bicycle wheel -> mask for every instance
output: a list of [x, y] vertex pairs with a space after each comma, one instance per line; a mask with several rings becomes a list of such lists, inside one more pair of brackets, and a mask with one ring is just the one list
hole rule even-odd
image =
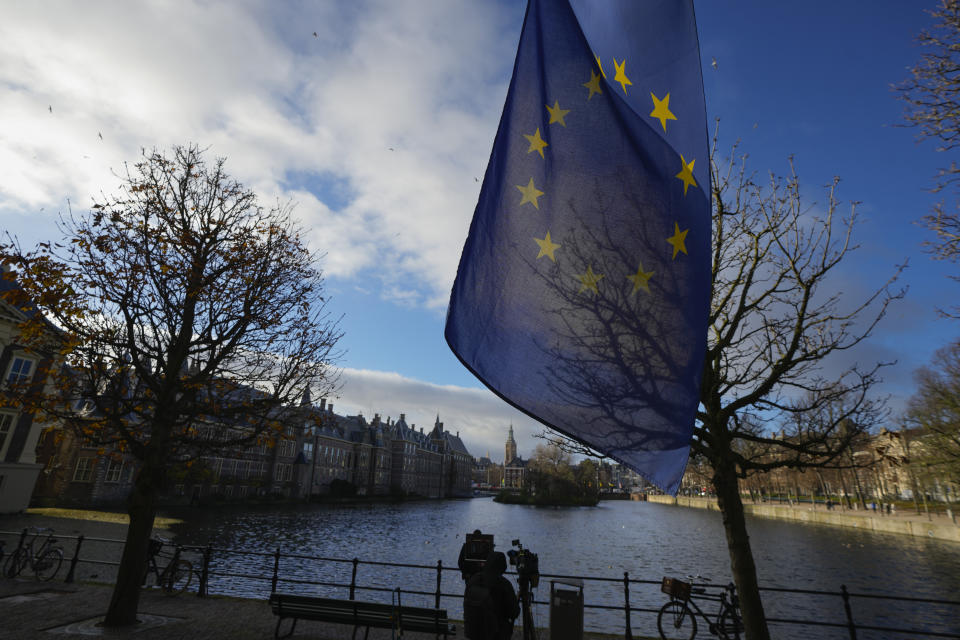
[[25, 550], [21, 548], [18, 548], [9, 556], [3, 567], [3, 576], [7, 578], [13, 578], [19, 575], [27, 563], [27, 554]]
[[720, 617], [718, 625], [718, 630], [721, 638], [729, 640], [738, 640], [742, 637], [744, 630], [743, 624], [739, 615], [730, 609], [725, 609]]
[[43, 581], [49, 581], [56, 575], [63, 561], [63, 551], [58, 548], [52, 548], [45, 551], [34, 563], [33, 567], [37, 579]]
[[176, 560], [176, 564], [168, 566], [165, 570], [162, 579], [162, 588], [165, 594], [170, 595], [178, 595], [186, 590], [190, 583], [193, 573], [192, 565], [188, 560]]
[[664, 640], [691, 640], [696, 636], [697, 624], [693, 613], [684, 602], [672, 601], [665, 604], [658, 613], [657, 624], [660, 635]]

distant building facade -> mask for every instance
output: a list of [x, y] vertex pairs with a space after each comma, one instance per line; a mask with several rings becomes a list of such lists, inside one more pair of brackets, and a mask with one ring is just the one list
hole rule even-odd
[[[0, 400], [0, 514], [20, 512], [28, 506], [35, 483], [43, 467], [36, 459], [36, 447], [44, 426], [7, 394], [9, 386], [16, 384], [46, 384], [41, 372], [52, 355], [29, 352], [18, 341], [20, 325], [34, 311], [17, 308], [0, 298], [0, 392], [3, 396]], [[0, 292], [14, 290], [19, 286], [9, 275], [5, 268], [0, 273]], [[51, 326], [51, 334], [56, 336], [56, 330]]]
[[517, 458], [517, 446], [514, 437], [512, 423], [509, 428], [507, 439], [505, 445], [505, 451], [504, 462], [505, 464]]
[[508, 432], [507, 439], [505, 445], [505, 453], [502, 486], [505, 488], [516, 489], [520, 489], [524, 488], [526, 468], [529, 463], [517, 454], [517, 446], [514, 437], [513, 428], [511, 423]]
[[[438, 417], [430, 433], [408, 426], [403, 413], [396, 422], [376, 415], [369, 423], [362, 415], [343, 416], [333, 413], [333, 405], [322, 399], [319, 407], [312, 405], [306, 392], [300, 407], [286, 409], [287, 437], [273, 446], [255, 444], [228, 454], [204, 456], [172, 472], [165, 496], [167, 501], [196, 503], [214, 500], [232, 501], [271, 496], [306, 499], [323, 496], [419, 496], [429, 498], [465, 497], [471, 495], [472, 458], [458, 434], [445, 430]], [[122, 502], [129, 493], [137, 465], [132, 457], [106, 454], [83, 446], [71, 434], [50, 432], [38, 448], [45, 468], [33, 499], [46, 504], [112, 504]], [[233, 429], [228, 425], [210, 423], [198, 427], [214, 432]]]

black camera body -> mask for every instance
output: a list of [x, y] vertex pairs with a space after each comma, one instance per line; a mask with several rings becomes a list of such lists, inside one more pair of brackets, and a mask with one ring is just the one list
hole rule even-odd
[[523, 546], [518, 539], [514, 539], [511, 544], [518, 549], [511, 549], [507, 551], [510, 564], [516, 567], [517, 573], [521, 582], [528, 582], [530, 586], [536, 588], [539, 583], [539, 561], [537, 555], [528, 549], [524, 549]]

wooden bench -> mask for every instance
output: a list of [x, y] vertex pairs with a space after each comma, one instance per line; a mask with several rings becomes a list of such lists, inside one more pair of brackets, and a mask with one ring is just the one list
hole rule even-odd
[[[455, 633], [455, 628], [449, 624], [446, 610], [398, 605], [287, 594], [273, 593], [269, 600], [273, 613], [278, 616], [275, 638], [292, 636], [298, 619], [354, 625], [353, 636], [355, 640], [357, 627], [366, 627], [364, 640], [368, 637], [370, 627], [395, 629], [401, 634], [405, 631], [427, 632], [445, 636]], [[288, 618], [293, 621], [288, 632], [281, 637], [280, 632], [282, 621]]]

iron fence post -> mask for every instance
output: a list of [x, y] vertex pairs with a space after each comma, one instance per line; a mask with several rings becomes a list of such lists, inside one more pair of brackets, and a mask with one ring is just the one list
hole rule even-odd
[[281, 551], [279, 545], [274, 555], [274, 566], [272, 580], [271, 593], [276, 593], [277, 586], [278, 582], [279, 566]]
[[435, 606], [436, 610], [440, 608], [441, 593], [442, 569], [442, 560], [438, 560], [437, 565], [437, 578], [436, 583], [437, 587], [436, 589]]
[[852, 616], [852, 612], [849, 600], [849, 594], [845, 585], [841, 585], [841, 595], [842, 595], [848, 628], [851, 640], [856, 640], [856, 628]]
[[68, 573], [65, 579], [65, 583], [73, 583], [75, 578], [75, 570], [79, 560], [80, 549], [84, 539], [84, 535], [80, 534], [77, 538], [75, 550], [69, 569]]
[[624, 606], [625, 618], [625, 640], [632, 640], [631, 621], [629, 597], [629, 575], [627, 571], [624, 571], [624, 576], [623, 580], [624, 584], [624, 596], [625, 602]]
[[359, 559], [355, 557], [352, 561], [352, 573], [350, 586], [349, 590], [350, 590], [349, 600], [354, 600], [355, 598], [356, 580], [358, 564], [359, 564]]
[[198, 597], [205, 597], [208, 593], [209, 567], [212, 554], [212, 546], [209, 544], [204, 548], [202, 558], [203, 563], [200, 578], [200, 584], [198, 588]]

